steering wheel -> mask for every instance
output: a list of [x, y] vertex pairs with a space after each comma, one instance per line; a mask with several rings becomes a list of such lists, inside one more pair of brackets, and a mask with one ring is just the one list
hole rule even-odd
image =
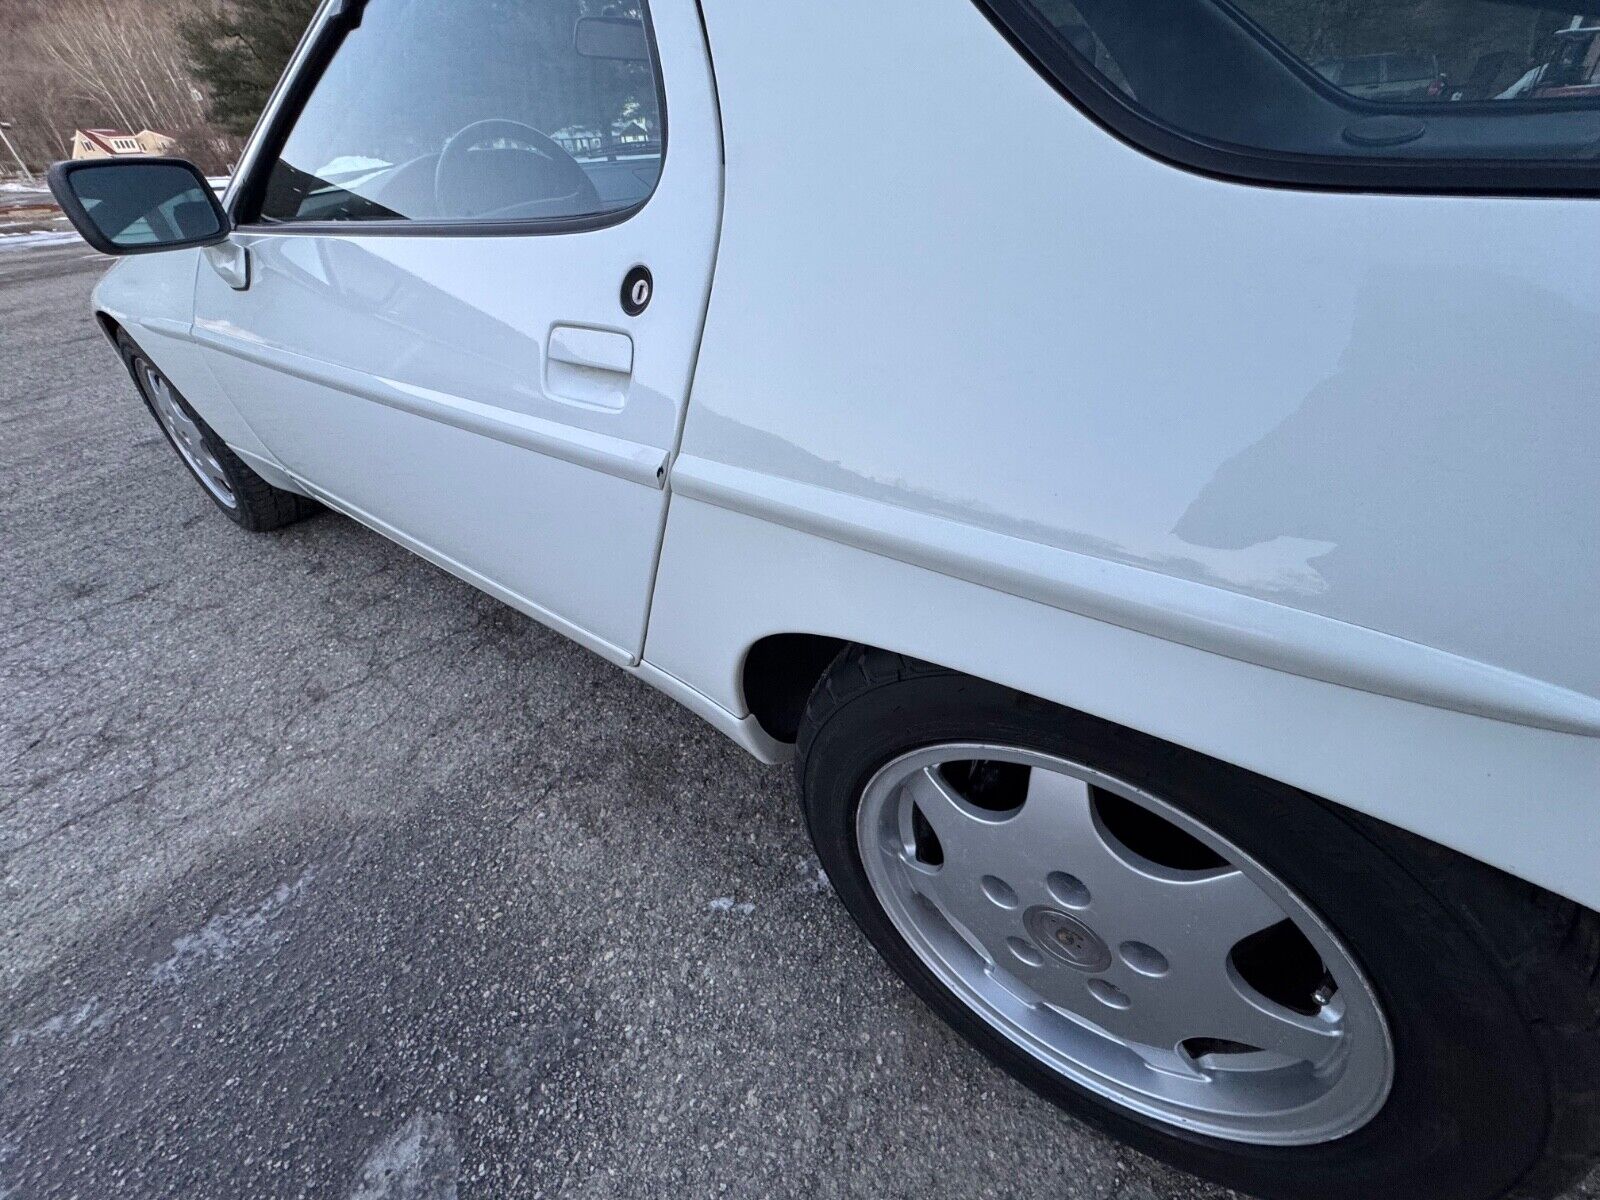
[[[435, 212], [440, 219], [538, 218], [590, 214], [604, 207], [593, 183], [574, 157], [549, 136], [524, 123], [503, 119], [485, 119], [469, 124], [447, 140], [436, 164], [434, 183]], [[486, 142], [515, 142], [514, 148], [476, 149]]]

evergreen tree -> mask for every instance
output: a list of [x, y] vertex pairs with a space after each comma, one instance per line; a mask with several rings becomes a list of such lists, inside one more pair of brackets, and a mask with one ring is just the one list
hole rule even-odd
[[182, 33], [195, 74], [208, 91], [211, 121], [227, 131], [242, 136], [250, 133], [317, 7], [317, 0], [229, 0], [203, 8], [183, 24]]

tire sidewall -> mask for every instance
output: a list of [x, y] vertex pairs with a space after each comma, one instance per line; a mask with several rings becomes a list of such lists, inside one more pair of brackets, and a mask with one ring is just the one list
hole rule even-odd
[[166, 378], [160, 367], [125, 333], [119, 333], [117, 339], [118, 350], [141, 399], [186, 472], [193, 478], [207, 498], [234, 523], [245, 528], [251, 528], [250, 515], [247, 510], [248, 489], [235, 466], [233, 454], [210, 427], [189, 404], [187, 400], [168, 379], [176, 401], [196, 424], [207, 446], [217, 458], [234, 493], [236, 504], [231, 508], [219, 500], [183, 455], [166, 425], [161, 419], [141, 377], [140, 368], [144, 365]]
[[[805, 743], [801, 774], [807, 820], [820, 857], [844, 903], [877, 949], [933, 1009], [1013, 1076], [1085, 1121], [1154, 1155], [1237, 1188], [1286, 1200], [1365, 1200], [1394, 1194], [1418, 1200], [1475, 1200], [1501, 1195], [1538, 1159], [1548, 1119], [1548, 1090], [1542, 1061], [1511, 992], [1486, 954], [1452, 913], [1356, 823], [1315, 798], [1210, 759], [966, 676], [937, 671], [866, 689], [831, 713]], [[868, 781], [888, 761], [923, 746], [956, 740], [1009, 744], [1073, 760], [1163, 798], [1239, 846], [1301, 896], [1349, 948], [1376, 991], [1394, 1042], [1395, 1080], [1383, 1109], [1364, 1127], [1337, 1141], [1304, 1147], [1252, 1147], [1179, 1131], [1102, 1100], [1037, 1062], [965, 1006], [936, 979], [889, 921], [866, 878], [856, 841], [856, 812]]]

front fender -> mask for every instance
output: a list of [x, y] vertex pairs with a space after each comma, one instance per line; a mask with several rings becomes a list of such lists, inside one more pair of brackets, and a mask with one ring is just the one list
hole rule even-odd
[[204, 349], [193, 340], [197, 272], [202, 268], [203, 250], [191, 249], [127, 258], [118, 261], [95, 288], [91, 302], [97, 318], [123, 328], [201, 416], [231, 448], [251, 459], [256, 466], [271, 469], [277, 462], [243, 418], [212, 373]]

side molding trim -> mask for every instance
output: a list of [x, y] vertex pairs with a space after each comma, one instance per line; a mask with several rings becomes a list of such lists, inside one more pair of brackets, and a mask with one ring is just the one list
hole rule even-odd
[[209, 349], [368, 401], [659, 490], [664, 486], [667, 456], [664, 450], [398, 381], [375, 377], [249, 341], [197, 322], [192, 335], [194, 342]]
[[965, 523], [685, 454], [674, 463], [671, 485], [675, 493], [1015, 596], [1248, 663], [1419, 704], [1562, 733], [1600, 737], [1600, 700], [1514, 672], [1384, 633], [1256, 598], [1000, 533]]

